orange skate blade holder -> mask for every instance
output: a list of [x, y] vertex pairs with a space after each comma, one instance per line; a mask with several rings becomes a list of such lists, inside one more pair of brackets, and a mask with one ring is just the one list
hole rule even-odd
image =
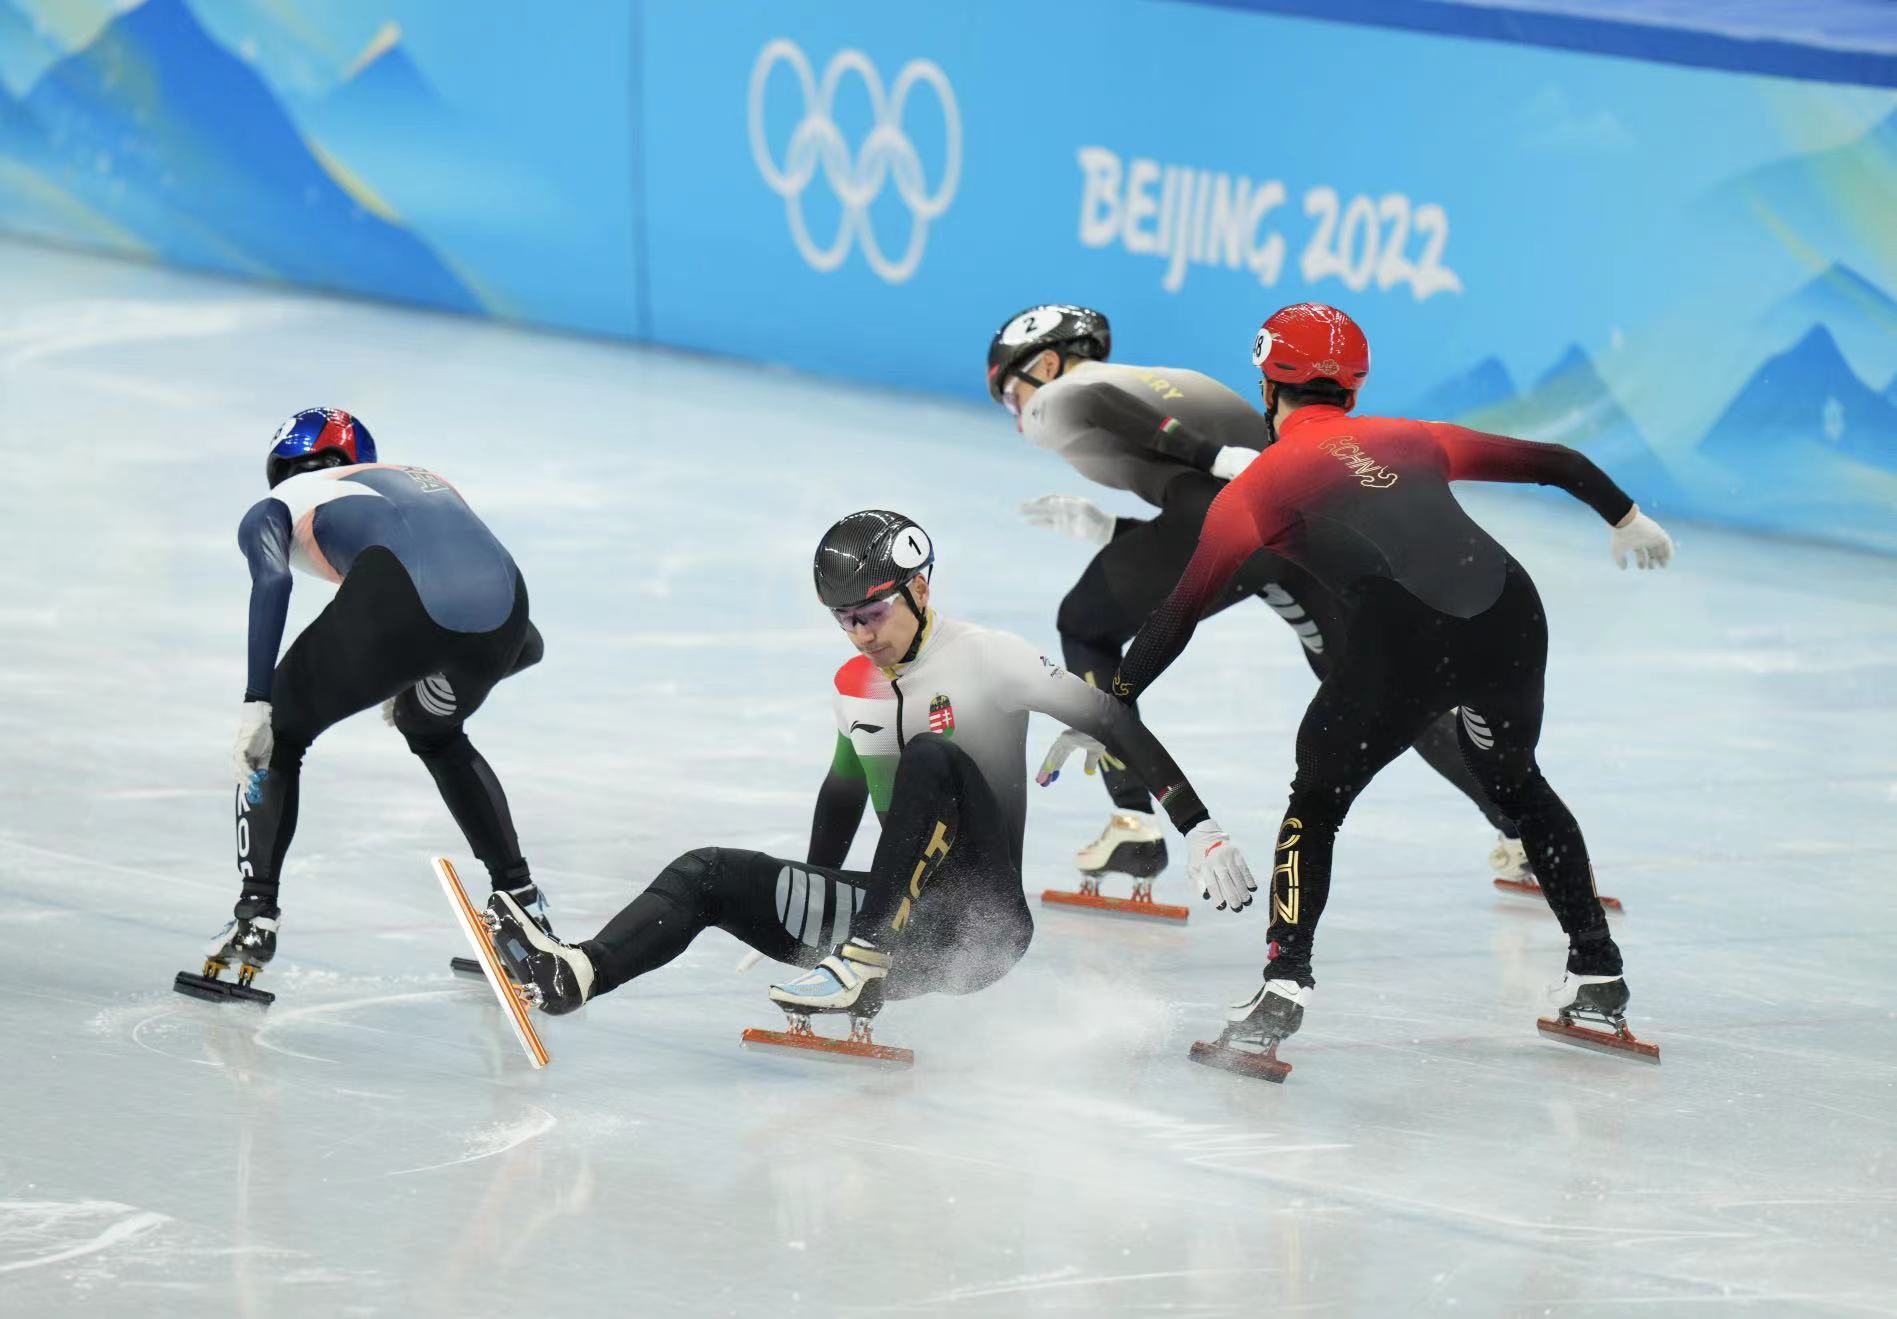
[[1601, 1052], [1637, 1058], [1657, 1065], [1661, 1062], [1659, 1045], [1636, 1039], [1624, 1025], [1614, 1030], [1596, 1029], [1558, 1018], [1539, 1018], [1537, 1028], [1542, 1034], [1558, 1041]]
[[[1495, 888], [1502, 891], [1538, 898], [1544, 898], [1544, 891], [1538, 881], [1530, 880], [1512, 880], [1496, 876], [1492, 881]], [[1602, 895], [1595, 895], [1603, 908], [1617, 912], [1624, 912], [1623, 904], [1618, 898]]]
[[502, 1010], [532, 1069], [538, 1070], [549, 1065], [550, 1057], [530, 1017], [527, 1003], [521, 991], [507, 976], [482, 914], [471, 903], [452, 864], [447, 858], [434, 857], [431, 864], [459, 925], [477, 956], [477, 963]]
[[786, 1032], [747, 1027], [741, 1034], [741, 1046], [750, 1049], [788, 1049], [802, 1051], [827, 1060], [900, 1068], [913, 1066], [915, 1055], [910, 1049], [873, 1043], [867, 1022], [853, 1023], [850, 1037], [846, 1039], [826, 1037], [816, 1033], [807, 1019], [793, 1017]]
[[1040, 896], [1043, 904], [1089, 911], [1114, 917], [1185, 922], [1189, 916], [1189, 907], [1158, 903], [1151, 897], [1151, 881], [1135, 881], [1133, 895], [1127, 899], [1101, 895], [1098, 876], [1088, 876], [1082, 880], [1078, 891], [1048, 889]]
[[1189, 1057], [1192, 1061], [1240, 1075], [1282, 1084], [1293, 1069], [1293, 1065], [1276, 1057], [1276, 1043], [1263, 1052], [1237, 1049], [1217, 1042], [1196, 1041], [1190, 1048]]

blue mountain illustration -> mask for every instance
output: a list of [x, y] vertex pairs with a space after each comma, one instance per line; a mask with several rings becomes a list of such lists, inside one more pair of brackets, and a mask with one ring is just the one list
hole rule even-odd
[[1490, 355], [1466, 371], [1435, 386], [1414, 405], [1404, 410], [1406, 415], [1435, 420], [1456, 420], [1482, 409], [1495, 407], [1516, 397], [1516, 389], [1506, 367], [1499, 358]]
[[1725, 262], [1751, 264], [1756, 276], [1771, 279], [1777, 270], [1796, 260], [1797, 251], [1815, 251], [1879, 278], [1897, 281], [1897, 239], [1887, 218], [1897, 213], [1897, 112], [1890, 113], [1852, 141], [1830, 149], [1774, 161], [1745, 172], [1712, 190], [1701, 210], [1711, 239], [1713, 226], [1724, 230], [1718, 241], [1729, 246], [1740, 235], [1748, 236], [1746, 250], [1730, 247], [1720, 254]]
[[47, 67], [64, 53], [51, 35], [10, 0], [0, 0], [0, 91], [22, 91]]
[[1786, 463], [1792, 445], [1810, 445], [1897, 472], [1897, 402], [1879, 395], [1857, 377], [1843, 357], [1832, 334], [1823, 326], [1814, 326], [1788, 350], [1767, 360], [1752, 376], [1700, 443], [1700, 451], [1734, 466], [1757, 466], [1766, 471]]
[[[347, 159], [383, 192], [401, 192], [401, 176], [445, 152], [456, 154], [457, 123], [433, 85], [402, 46], [400, 28], [391, 21], [381, 29], [333, 89], [306, 109], [305, 122], [324, 145]], [[388, 131], [392, 123], [402, 126], [399, 134]]]
[[265, 274], [461, 310], [478, 310], [478, 300], [422, 241], [351, 195], [312, 153], [270, 90], [245, 63], [211, 39], [182, 0], [147, 0], [111, 21], [88, 46], [50, 67], [26, 98], [26, 108], [39, 123], [43, 136], [31, 155], [56, 185], [105, 213], [170, 259], [251, 274]]
[[407, 114], [419, 110], [434, 110], [439, 104], [438, 93], [401, 43], [399, 28], [390, 23], [382, 30], [340, 84], [325, 100], [333, 104], [346, 106], [353, 113]]
[[1677, 482], [1632, 419], [1627, 415], [1583, 349], [1574, 345], [1521, 396], [1469, 413], [1461, 419], [1473, 427], [1540, 441], [1564, 444], [1585, 453], [1646, 509], [1664, 509], [1675, 503], [1680, 492]]
[[1859, 372], [1878, 379], [1897, 368], [1897, 300], [1843, 262], [1833, 262], [1825, 271], [1773, 306], [1761, 318], [1762, 327], [1780, 341], [1791, 341], [1817, 323], [1827, 327]]

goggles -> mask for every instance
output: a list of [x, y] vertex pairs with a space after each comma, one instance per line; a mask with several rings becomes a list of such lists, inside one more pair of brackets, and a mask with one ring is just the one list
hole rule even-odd
[[866, 627], [874, 630], [880, 628], [888, 619], [891, 613], [903, 599], [899, 592], [882, 598], [843, 608], [832, 608], [830, 612], [840, 628], [848, 632], [858, 627]]

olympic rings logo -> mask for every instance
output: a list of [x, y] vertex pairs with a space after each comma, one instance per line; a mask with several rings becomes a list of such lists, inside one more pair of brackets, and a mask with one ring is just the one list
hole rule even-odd
[[[953, 198], [961, 166], [961, 126], [958, 107], [946, 74], [932, 61], [918, 58], [905, 64], [886, 93], [878, 70], [860, 50], [844, 49], [831, 58], [819, 84], [805, 55], [794, 42], [780, 37], [765, 46], [751, 72], [748, 102], [749, 139], [755, 162], [766, 184], [784, 199], [793, 241], [808, 265], [821, 272], [835, 271], [845, 260], [857, 240], [872, 270], [887, 283], [902, 283], [916, 271], [922, 257], [930, 223], [944, 213]], [[917, 148], [902, 129], [908, 98], [919, 84], [926, 84], [942, 109], [946, 131], [946, 159], [940, 179], [931, 192]], [[773, 158], [764, 134], [764, 95], [769, 76], [780, 63], [787, 65], [798, 79], [804, 107], [780, 167]], [[837, 88], [846, 74], [857, 75], [870, 97], [874, 127], [853, 155], [832, 115]], [[907, 247], [895, 261], [884, 252], [870, 221], [869, 208], [890, 180], [913, 218]], [[843, 210], [835, 239], [825, 248], [809, 232], [801, 199], [820, 169]]]

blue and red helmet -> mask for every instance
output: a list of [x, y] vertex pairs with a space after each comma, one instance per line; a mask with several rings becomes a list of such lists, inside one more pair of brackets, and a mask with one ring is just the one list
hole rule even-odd
[[289, 476], [326, 467], [376, 462], [377, 456], [374, 441], [367, 427], [347, 412], [331, 408], [311, 408], [300, 411], [282, 425], [274, 436], [266, 467], [269, 486], [274, 488]]

